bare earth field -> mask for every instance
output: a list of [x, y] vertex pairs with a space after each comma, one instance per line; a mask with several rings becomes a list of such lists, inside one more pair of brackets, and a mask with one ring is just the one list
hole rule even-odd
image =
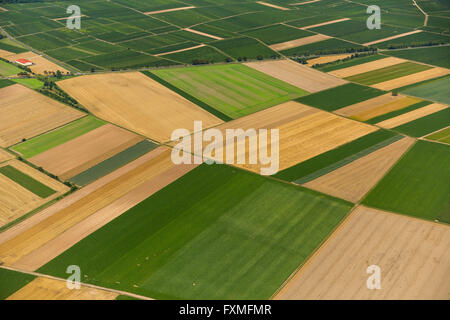
[[14, 156], [8, 152], [4, 150], [0, 149], [0, 163], [14, 158]]
[[307, 66], [311, 67], [314, 65], [319, 64], [323, 64], [332, 62], [350, 57], [353, 54], [338, 54], [336, 55], [322, 56], [317, 58], [311, 59], [307, 61]]
[[368, 155], [354, 161], [336, 170], [307, 183], [303, 186], [353, 202], [361, 200], [364, 195], [373, 188], [376, 184], [400, 158], [409, 148], [415, 141], [411, 138], [403, 138], [403, 139], [393, 143]]
[[397, 110], [405, 108], [413, 104], [421, 102], [422, 100], [418, 98], [408, 97], [402, 95], [394, 96], [390, 93], [380, 96], [346, 107], [340, 109], [335, 111], [335, 113], [343, 116], [350, 117], [362, 121], [366, 121], [372, 118]]
[[178, 50], [162, 53], [154, 55], [156, 56], [162, 56], [175, 53], [183, 52], [199, 48], [206, 46], [203, 44], [202, 44], [192, 47]]
[[386, 129], [390, 129], [404, 124], [434, 113], [444, 109], [448, 108], [448, 106], [442, 104], [434, 103], [429, 105], [398, 116], [378, 123], [376, 125]]
[[18, 59], [26, 59], [32, 61], [33, 65], [29, 67], [34, 73], [39, 74], [45, 74], [45, 72], [55, 72], [59, 70], [63, 73], [68, 73], [70, 72], [66, 69], [37, 54], [33, 52], [23, 52], [25, 53], [15, 54], [10, 55], [3, 57], [12, 62], [16, 61]]
[[303, 29], [308, 29], [323, 26], [327, 25], [341, 22], [346, 21], [351, 19], [349, 18], [343, 18], [341, 19], [333, 20], [317, 24], [307, 26], [300, 28]]
[[2, 174], [0, 174], [0, 226], [3, 226], [46, 203], [67, 192], [70, 189], [66, 186], [33, 168], [28, 166], [18, 160], [14, 159], [3, 163], [0, 166], [1, 167], [9, 165], [56, 191], [57, 192], [46, 198], [42, 198], [38, 196]]
[[409, 75], [387, 81], [379, 83], [372, 85], [372, 87], [382, 90], [387, 91], [416, 83], [435, 78], [449, 74], [450, 70], [443, 68], [433, 68], [428, 70]]
[[341, 69], [335, 70], [328, 73], [341, 78], [344, 78], [372, 71], [402, 63], [407, 62], [404, 60], [399, 58], [391, 57], [386, 58], [358, 65]]
[[[448, 250], [450, 243], [450, 230], [449, 226], [367, 208], [360, 206], [352, 213], [319, 250], [297, 273], [276, 296], [275, 299], [435, 299], [450, 300], [450, 256]], [[368, 290], [366, 283], [370, 275], [365, 272], [370, 265], [378, 265], [381, 269], [381, 290]]]
[[300, 64], [291, 60], [281, 60], [277, 61], [257, 62], [245, 63], [245, 65], [295, 86], [310, 92], [317, 92], [347, 83], [347, 81], [335, 77]]
[[256, 2], [262, 5], [277, 9], [286, 11], [287, 10], [291, 10], [288, 8], [283, 7], [268, 3], [262, 1], [258, 1]]
[[85, 114], [18, 84], [16, 84], [0, 89], [0, 117], [3, 121], [0, 121], [0, 146], [7, 147], [22, 141], [23, 137], [27, 139], [48, 131], [84, 116]]
[[203, 32], [199, 31], [189, 28], [185, 28], [184, 30], [189, 32], [197, 34], [208, 37], [218, 40], [223, 40], [223, 38], [213, 35]]
[[114, 300], [118, 295], [118, 293], [111, 292], [104, 290], [89, 287], [82, 285], [80, 289], [72, 290], [68, 289], [65, 281], [41, 277], [37, 277], [37, 278], [7, 298], [6, 300]]
[[56, 175], [61, 179], [66, 180], [82, 172], [107, 159], [143, 140], [144, 138], [119, 127], [109, 124], [107, 124], [49, 150], [39, 154], [29, 159], [30, 162]]
[[365, 46], [368, 46], [380, 43], [391, 40], [403, 37], [414, 34], [419, 33], [424, 31], [422, 30], [415, 30], [413, 31], [404, 33], [389, 37], [381, 39], [366, 43], [362, 44]]
[[181, 7], [169, 9], [155, 11], [147, 12], [143, 13], [149, 15], [163, 13], [171, 12], [183, 10], [186, 10], [195, 8], [195, 6], [188, 6], [184, 7]]
[[169, 141], [173, 130], [180, 128], [186, 128], [192, 132], [195, 120], [202, 120], [204, 128], [213, 126], [224, 122], [150, 78], [138, 72], [82, 76], [57, 82], [59, 86], [78, 101], [95, 115], [100, 118], [139, 133], [154, 140], [162, 142]]
[[309, 44], [329, 39], [331, 37], [324, 35], [312, 35], [314, 36], [310, 36], [284, 42], [276, 44], [269, 46], [272, 50], [279, 51], [285, 50], [298, 47]]
[[193, 169], [195, 165], [183, 166], [185, 165], [175, 166], [171, 160], [171, 150], [165, 147], [159, 147], [143, 157], [147, 161], [137, 159], [138, 165], [131, 163], [118, 177], [115, 172], [105, 177], [111, 181], [92, 187], [80, 197], [73, 199], [67, 199], [65, 204], [56, 203], [56, 210], [51, 207], [46, 209], [47, 213], [39, 213], [40, 217], [35, 218], [32, 222], [24, 221], [23, 225], [7, 231], [8, 234], [0, 238], [0, 259], [4, 264], [31, 271], [38, 268], [104, 225], [162, 188]]

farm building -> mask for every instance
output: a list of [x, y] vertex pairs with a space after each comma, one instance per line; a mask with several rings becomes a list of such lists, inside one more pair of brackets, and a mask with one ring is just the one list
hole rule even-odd
[[21, 65], [24, 66], [29, 66], [33, 65], [33, 62], [29, 60], [25, 59], [19, 59], [15, 60], [16, 63]]

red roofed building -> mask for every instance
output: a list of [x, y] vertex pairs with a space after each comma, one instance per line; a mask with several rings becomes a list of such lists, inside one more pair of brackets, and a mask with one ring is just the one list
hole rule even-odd
[[23, 66], [29, 66], [33, 65], [33, 62], [26, 59], [17, 59], [15, 62]]

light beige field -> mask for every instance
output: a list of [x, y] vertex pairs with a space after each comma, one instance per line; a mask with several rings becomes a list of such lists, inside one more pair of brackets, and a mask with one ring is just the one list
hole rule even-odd
[[[278, 293], [274, 299], [431, 299], [450, 300], [450, 256], [447, 251], [450, 246], [450, 230], [448, 226], [359, 206], [345, 221], [316, 253]], [[381, 267], [381, 290], [369, 290], [366, 283], [370, 275], [366, 271], [371, 264]]]
[[208, 37], [218, 40], [222, 40], [225, 38], [223, 38], [213, 35], [203, 32], [199, 31], [189, 28], [185, 28], [184, 30], [189, 32], [197, 34]]
[[341, 19], [333, 20], [317, 24], [307, 26], [300, 28], [303, 29], [308, 29], [327, 25], [341, 22], [346, 21], [351, 19], [349, 18], [343, 18]]
[[14, 53], [1, 49], [0, 50], [0, 58], [6, 58], [7, 56], [14, 55]]
[[14, 156], [8, 152], [2, 149], [0, 149], [0, 163], [14, 158]]
[[381, 180], [381, 179], [409, 148], [414, 143], [414, 139], [410, 138], [404, 138], [361, 158], [305, 184], [303, 186], [356, 203]]
[[245, 65], [295, 86], [310, 92], [317, 92], [347, 83], [347, 81], [305, 66], [291, 60], [279, 60], [277, 61], [254, 62], [246, 63]]
[[16, 61], [18, 59], [26, 59], [32, 61], [33, 65], [28, 67], [32, 70], [31, 71], [37, 74], [46, 74], [59, 71], [65, 74], [70, 73], [68, 70], [56, 64], [40, 55], [33, 52], [26, 52], [22, 53], [9, 55], [4, 58], [12, 62]]
[[143, 140], [144, 138], [119, 127], [110, 124], [106, 124], [76, 138], [35, 156], [29, 159], [30, 162], [56, 175], [62, 180], [66, 180], [86, 170], [128, 148]]
[[419, 33], [424, 31], [422, 30], [415, 30], [413, 31], [404, 33], [381, 39], [366, 43], [362, 44], [365, 46], [368, 46], [380, 43], [391, 40], [403, 37], [414, 34]]
[[318, 2], [322, 0], [309, 0], [311, 1], [306, 1], [297, 3], [293, 3], [289, 5], [295, 6], [308, 4]]
[[82, 76], [57, 82], [59, 86], [98, 117], [141, 134], [159, 142], [165, 142], [170, 140], [173, 130], [183, 128], [193, 131], [194, 121], [201, 120], [204, 128], [214, 126], [223, 122], [223, 121], [210, 114], [193, 103], [180, 96], [162, 85], [139, 72], [122, 73]]
[[329, 72], [329, 74], [342, 78], [344, 78], [352, 76], [371, 71], [377, 70], [382, 68], [387, 67], [406, 62], [406, 60], [394, 57], [388, 57], [386, 58], [354, 66], [336, 70]]
[[154, 55], [156, 56], [162, 56], [170, 54], [182, 52], [191, 50], [203, 47], [206, 46], [203, 44], [201, 44], [193, 47], [182, 49], [177, 50], [163, 53], [157, 54]]
[[149, 15], [163, 13], [171, 12], [183, 10], [187, 10], [195, 8], [195, 6], [188, 6], [184, 7], [181, 7], [169, 9], [155, 11], [147, 12], [143, 13]]
[[80, 289], [74, 289], [72, 290], [68, 289], [65, 281], [41, 277], [37, 277], [25, 286], [7, 298], [6, 300], [113, 300], [119, 295], [117, 293], [81, 285]]
[[442, 104], [434, 103], [429, 105], [398, 116], [390, 119], [385, 120], [376, 124], [376, 125], [386, 129], [390, 129], [404, 124], [415, 120], [434, 113], [442, 110], [448, 108], [448, 106]]
[[[250, 146], [249, 139], [245, 137], [245, 132], [237, 135], [242, 138], [240, 143], [234, 144], [234, 165], [261, 174], [261, 168], [266, 168], [270, 165], [263, 165], [259, 162], [255, 164], [249, 164], [249, 152], [259, 154], [261, 146], [267, 147], [269, 155], [273, 154], [275, 159], [279, 158], [279, 171], [301, 162], [372, 132], [378, 130], [376, 127], [344, 118], [295, 102], [287, 102], [221, 125], [217, 127], [225, 137], [227, 129], [241, 129], [245, 131], [252, 128], [256, 130], [263, 129], [279, 129], [279, 153], [272, 151], [271, 137], [268, 133], [268, 143]], [[227, 155], [227, 142], [220, 143], [216, 141], [215, 146], [218, 153], [211, 155], [214, 160], [225, 162]], [[239, 155], [245, 158], [245, 163], [241, 164], [236, 163]], [[193, 149], [193, 153], [200, 156], [200, 150]], [[177, 144], [172, 143], [177, 148], [181, 148]], [[258, 131], [255, 136], [259, 138]], [[204, 147], [210, 143], [204, 143]], [[228, 142], [228, 146], [233, 145]]]
[[85, 114], [27, 88], [19, 84], [16, 84], [0, 89], [0, 147], [7, 147], [22, 141], [23, 138], [28, 139], [68, 123], [84, 116]]
[[445, 68], [440, 68], [436, 67], [438, 68], [433, 68], [428, 70], [416, 73], [406, 76], [394, 79], [376, 84], [372, 85], [371, 86], [377, 89], [388, 91], [394, 89], [409, 85], [431, 79], [443, 76], [449, 74], [450, 70]]
[[319, 34], [317, 35], [309, 36], [305, 37], [276, 44], [271, 45], [269, 46], [272, 50], [279, 51], [285, 50], [298, 47], [309, 44], [329, 39], [331, 37], [324, 35]]
[[335, 111], [335, 113], [341, 115], [362, 121], [366, 121], [373, 118], [393, 111], [402, 109], [420, 102], [424, 100], [417, 98], [400, 95], [394, 96], [390, 93], [384, 95], [380, 96], [346, 107], [340, 109]]
[[69, 188], [63, 184], [36, 170], [28, 166], [19, 160], [14, 159], [2, 163], [0, 167], [9, 165], [24, 173], [52, 189], [57, 192], [46, 198], [41, 198], [12, 180], [0, 173], [0, 227], [5, 225], [19, 218], [25, 214], [54, 199], [67, 192]]
[[261, 1], [257, 1], [256, 3], [269, 7], [285, 11], [288, 10], [289, 10], [291, 9], [283, 7], [276, 5], [272, 4]]
[[165, 147], [161, 147], [154, 150], [145, 156], [147, 161], [136, 166], [129, 166], [128, 170], [118, 177], [113, 178], [107, 183], [92, 189], [81, 198], [69, 199], [65, 205], [55, 204], [59, 209], [48, 208], [48, 213], [44, 213], [33, 221], [17, 227], [1, 238], [0, 253], [0, 259], [4, 264], [31, 271], [46, 263], [88, 235], [160, 189], [194, 168], [195, 165], [178, 166], [174, 165], [171, 159], [171, 150]]
[[323, 64], [332, 62], [344, 59], [349, 57], [353, 54], [338, 54], [336, 55], [322, 56], [317, 58], [311, 59], [307, 61], [307, 66], [311, 67], [317, 64]]

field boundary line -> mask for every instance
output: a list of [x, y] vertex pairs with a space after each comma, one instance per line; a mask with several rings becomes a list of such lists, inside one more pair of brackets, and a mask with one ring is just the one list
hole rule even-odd
[[416, 0], [412, 0], [414, 7], [415, 5], [418, 9], [420, 11], [424, 14], [425, 18], [424, 25], [422, 26], [427, 27], [429, 17], [427, 13], [417, 4]]

